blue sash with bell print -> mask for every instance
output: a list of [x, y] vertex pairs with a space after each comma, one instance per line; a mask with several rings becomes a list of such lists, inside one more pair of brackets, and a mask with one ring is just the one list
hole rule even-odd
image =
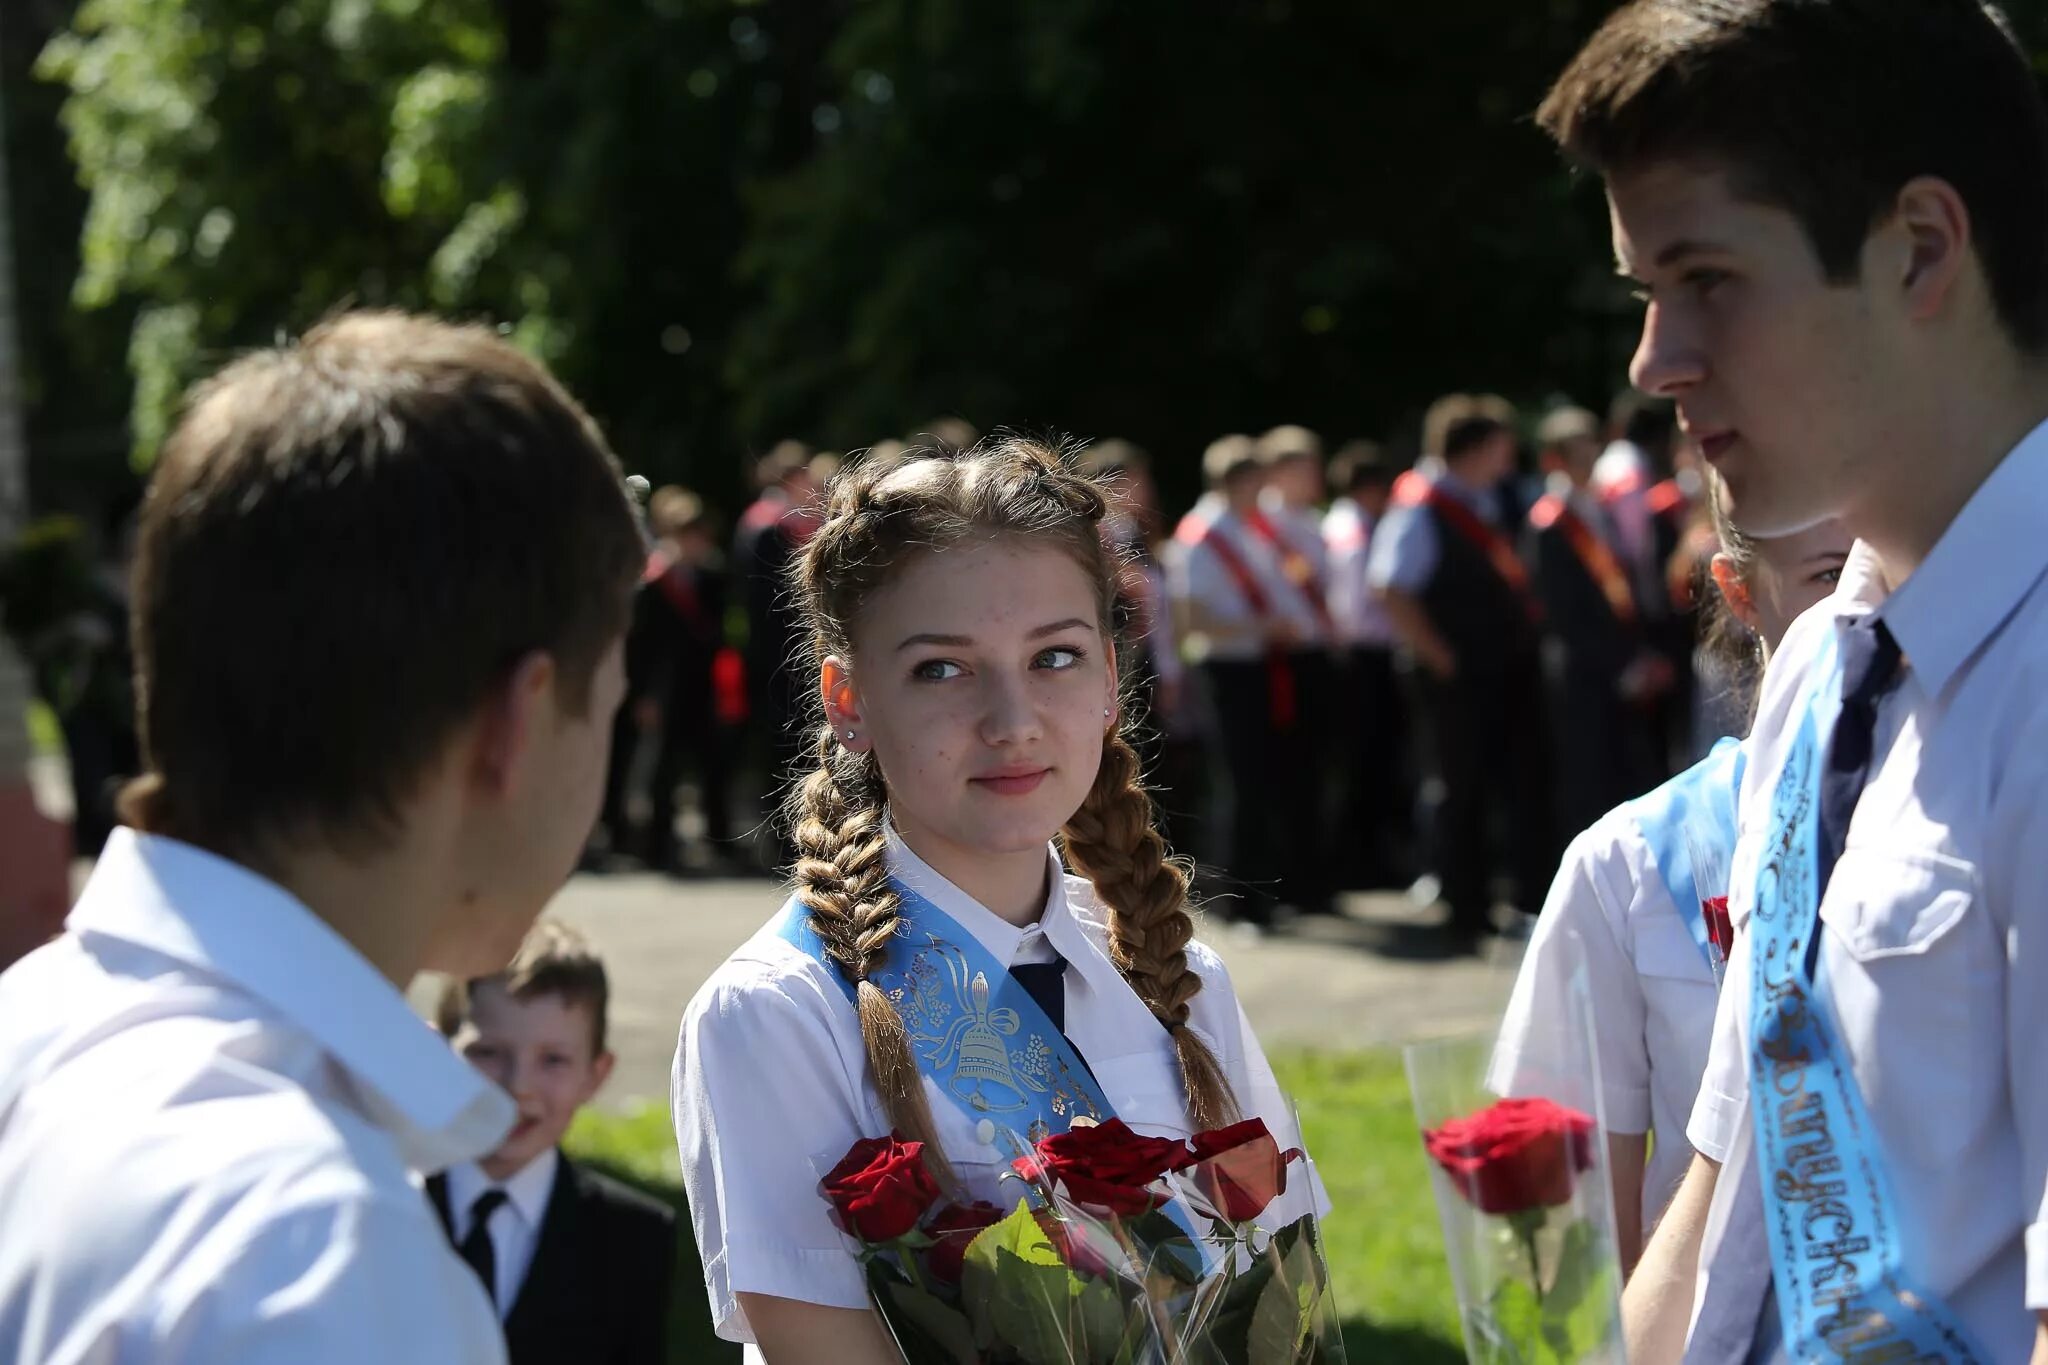
[[1786, 1354], [1792, 1361], [1877, 1360], [1954, 1365], [1990, 1365], [1947, 1308], [1913, 1281], [1879, 1140], [1838, 1033], [1821, 969], [1807, 979], [1808, 944], [1819, 931], [1819, 806], [1825, 747], [1841, 707], [1841, 677], [1832, 633], [1797, 714], [1799, 729], [1772, 794], [1766, 847], [1758, 872], [1751, 925], [1750, 1095], [1771, 1261]]
[[[1077, 1114], [1103, 1123], [1116, 1115], [1089, 1068], [1021, 983], [979, 941], [937, 906], [898, 881], [891, 883], [901, 899], [899, 930], [887, 949], [884, 966], [868, 979], [892, 998], [902, 1016], [917, 1065], [973, 1121], [990, 1120], [998, 1133], [1021, 1136], [1029, 1142], [1070, 1129]], [[830, 961], [801, 901], [791, 899], [777, 925], [779, 936], [827, 966], [850, 1000], [857, 986]]]
[[[1658, 873], [1702, 955], [1711, 965], [1714, 955], [1702, 909], [1703, 889], [1697, 886], [1687, 837], [1712, 839], [1730, 862], [1737, 835], [1736, 810], [1738, 792], [1746, 761], [1740, 740], [1725, 738], [1717, 742], [1707, 758], [1626, 806], [1649, 847]], [[1709, 894], [1722, 894], [1727, 888], [1714, 888]]]

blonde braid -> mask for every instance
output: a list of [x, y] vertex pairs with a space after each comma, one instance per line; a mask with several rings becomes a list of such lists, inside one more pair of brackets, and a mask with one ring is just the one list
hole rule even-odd
[[1167, 855], [1166, 843], [1155, 827], [1151, 799], [1141, 783], [1138, 756], [1119, 732], [1106, 734], [1099, 772], [1086, 800], [1061, 832], [1068, 863], [1093, 883], [1107, 910], [1113, 960], [1132, 988], [1167, 1029], [1173, 1041], [1193, 1122], [1199, 1131], [1224, 1126], [1237, 1118], [1237, 1104], [1228, 1080], [1214, 1054], [1188, 1026], [1189, 1002], [1203, 988], [1200, 976], [1188, 967], [1185, 949], [1193, 934], [1186, 875]]
[[901, 1015], [889, 997], [868, 978], [880, 969], [899, 924], [900, 900], [889, 880], [883, 815], [872, 758], [841, 751], [829, 725], [818, 729], [818, 765], [803, 779], [793, 802], [794, 890], [833, 965], [856, 984], [856, 1005], [865, 1049], [876, 1087], [893, 1126], [907, 1137], [924, 1142], [927, 1162], [942, 1183], [950, 1183], [950, 1169], [939, 1141]]

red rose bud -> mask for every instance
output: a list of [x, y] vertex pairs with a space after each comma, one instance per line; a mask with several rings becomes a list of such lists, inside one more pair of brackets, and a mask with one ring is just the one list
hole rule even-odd
[[976, 1235], [983, 1229], [1000, 1221], [1006, 1215], [995, 1205], [982, 1200], [969, 1205], [949, 1204], [938, 1212], [925, 1226], [925, 1232], [934, 1239], [934, 1245], [928, 1249], [926, 1263], [934, 1278], [944, 1283], [956, 1283], [961, 1278], [966, 1251]]
[[1077, 1219], [1064, 1219], [1055, 1210], [1039, 1209], [1033, 1215], [1063, 1263], [1077, 1274], [1102, 1278], [1110, 1277], [1112, 1261], [1122, 1259], [1122, 1249], [1108, 1229]]
[[1701, 900], [1701, 908], [1710, 943], [1720, 952], [1724, 961], [1731, 954], [1734, 941], [1734, 930], [1728, 907], [1728, 896], [1718, 896]]
[[1016, 1159], [1011, 1165], [1022, 1177], [1035, 1183], [1056, 1182], [1075, 1203], [1121, 1216], [1137, 1216], [1165, 1201], [1165, 1191], [1153, 1188], [1164, 1174], [1185, 1162], [1187, 1149], [1176, 1140], [1139, 1136], [1117, 1118], [1097, 1126], [1079, 1127], [1043, 1139], [1032, 1154]]
[[820, 1191], [832, 1206], [840, 1226], [864, 1244], [891, 1243], [908, 1233], [937, 1199], [940, 1192], [923, 1159], [923, 1143], [892, 1137], [857, 1141], [842, 1160], [820, 1183]]
[[1592, 1166], [1594, 1122], [1589, 1116], [1542, 1098], [1501, 1100], [1487, 1109], [1424, 1132], [1425, 1149], [1472, 1204], [1486, 1214], [1504, 1215], [1561, 1205], [1570, 1199], [1576, 1175]]
[[1203, 1200], [1226, 1220], [1239, 1224], [1254, 1220], [1286, 1189], [1287, 1163], [1303, 1155], [1298, 1148], [1281, 1152], [1262, 1119], [1254, 1118], [1217, 1130], [1197, 1134], [1189, 1141], [1190, 1153], [1183, 1166]]

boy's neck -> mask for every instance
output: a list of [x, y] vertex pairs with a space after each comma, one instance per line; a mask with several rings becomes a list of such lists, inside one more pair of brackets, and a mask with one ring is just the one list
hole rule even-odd
[[1952, 400], [1931, 406], [1916, 434], [1902, 433], [1882, 476], [1870, 482], [1868, 494], [1843, 517], [1848, 529], [1878, 552], [1888, 585], [1895, 590], [1916, 571], [2000, 462], [2048, 418], [2048, 370], [2036, 365], [2019, 369], [2007, 384], [1954, 385]]
[[459, 894], [440, 874], [401, 853], [353, 860], [335, 850], [301, 846], [246, 864], [287, 891], [360, 953], [378, 972], [403, 992], [428, 965], [434, 937]]
[[477, 1162], [478, 1169], [494, 1184], [503, 1185], [515, 1179], [535, 1164], [553, 1158], [557, 1152], [556, 1147], [546, 1147], [524, 1162], [509, 1162], [493, 1156], [484, 1157]]

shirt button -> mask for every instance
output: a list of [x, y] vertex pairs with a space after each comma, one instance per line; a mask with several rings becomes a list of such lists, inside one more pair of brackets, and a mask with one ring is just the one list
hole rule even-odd
[[996, 1135], [996, 1128], [992, 1120], [984, 1118], [978, 1122], [975, 1130], [977, 1140], [984, 1145], [991, 1145]]

